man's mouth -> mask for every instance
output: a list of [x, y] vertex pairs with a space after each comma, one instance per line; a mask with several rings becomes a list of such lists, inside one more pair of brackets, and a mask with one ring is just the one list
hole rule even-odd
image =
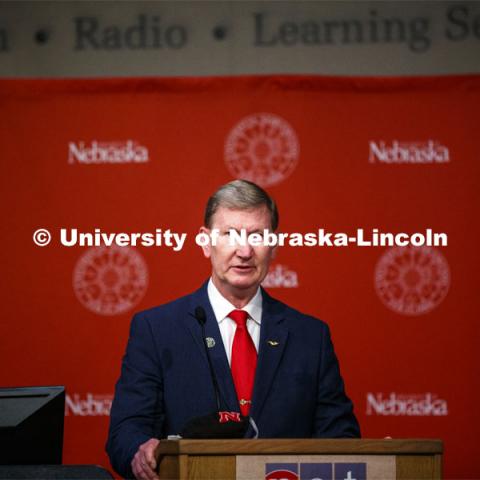
[[231, 267], [233, 270], [239, 273], [247, 273], [252, 271], [255, 267], [251, 265], [235, 265]]

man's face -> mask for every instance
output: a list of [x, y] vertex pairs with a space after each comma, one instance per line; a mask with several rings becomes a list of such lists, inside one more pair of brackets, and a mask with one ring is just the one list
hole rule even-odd
[[204, 255], [212, 261], [212, 278], [215, 285], [226, 298], [231, 297], [240, 298], [253, 295], [268, 272], [269, 265], [275, 248], [261, 245], [257, 246], [235, 244], [229, 245], [229, 234], [231, 229], [236, 230], [239, 234], [243, 228], [248, 235], [252, 233], [263, 233], [265, 229], [271, 230], [271, 217], [266, 205], [246, 210], [229, 209], [220, 206], [212, 218], [211, 230], [203, 226], [200, 231], [210, 234], [213, 229], [218, 229], [219, 235], [215, 245], [208, 245], [203, 247]]

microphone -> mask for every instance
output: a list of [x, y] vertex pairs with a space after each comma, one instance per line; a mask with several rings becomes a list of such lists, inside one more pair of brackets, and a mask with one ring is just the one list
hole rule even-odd
[[221, 411], [220, 394], [218, 383], [212, 363], [206, 339], [205, 327], [206, 319], [206, 314], [203, 307], [197, 306], [194, 311], [195, 317], [200, 325], [202, 332], [202, 340], [206, 354], [215, 394], [217, 411], [201, 417], [196, 417], [189, 420], [184, 426], [180, 434], [182, 438], [199, 439], [244, 438], [246, 432], [250, 421], [249, 417], [245, 417], [239, 412]]
[[202, 332], [202, 343], [203, 343], [208, 362], [211, 377], [214, 388], [216, 398], [216, 402], [217, 410], [220, 411], [220, 397], [218, 384], [209, 353], [205, 330], [206, 314], [204, 308], [198, 305], [195, 309], [195, 317], [200, 325]]

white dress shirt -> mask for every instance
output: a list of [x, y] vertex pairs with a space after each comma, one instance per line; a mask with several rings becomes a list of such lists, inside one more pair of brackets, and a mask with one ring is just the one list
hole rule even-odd
[[[237, 327], [235, 321], [228, 317], [231, 312], [237, 308], [221, 295], [221, 294], [213, 283], [212, 279], [210, 278], [207, 289], [208, 297], [217, 321], [219, 325], [219, 327], [229, 364], [231, 364], [231, 360], [232, 346], [235, 333]], [[260, 338], [260, 329], [262, 313], [262, 296], [260, 286], [256, 293], [249, 303], [241, 309], [248, 313], [247, 328], [254, 343], [256, 349], [258, 353]]]

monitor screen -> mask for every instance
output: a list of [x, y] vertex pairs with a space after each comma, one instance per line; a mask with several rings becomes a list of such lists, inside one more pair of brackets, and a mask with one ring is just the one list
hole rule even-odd
[[65, 404], [65, 390], [63, 386], [46, 386], [44, 387], [28, 387], [0, 388], [0, 464], [6, 465], [47, 464], [62, 464], [63, 435]]

